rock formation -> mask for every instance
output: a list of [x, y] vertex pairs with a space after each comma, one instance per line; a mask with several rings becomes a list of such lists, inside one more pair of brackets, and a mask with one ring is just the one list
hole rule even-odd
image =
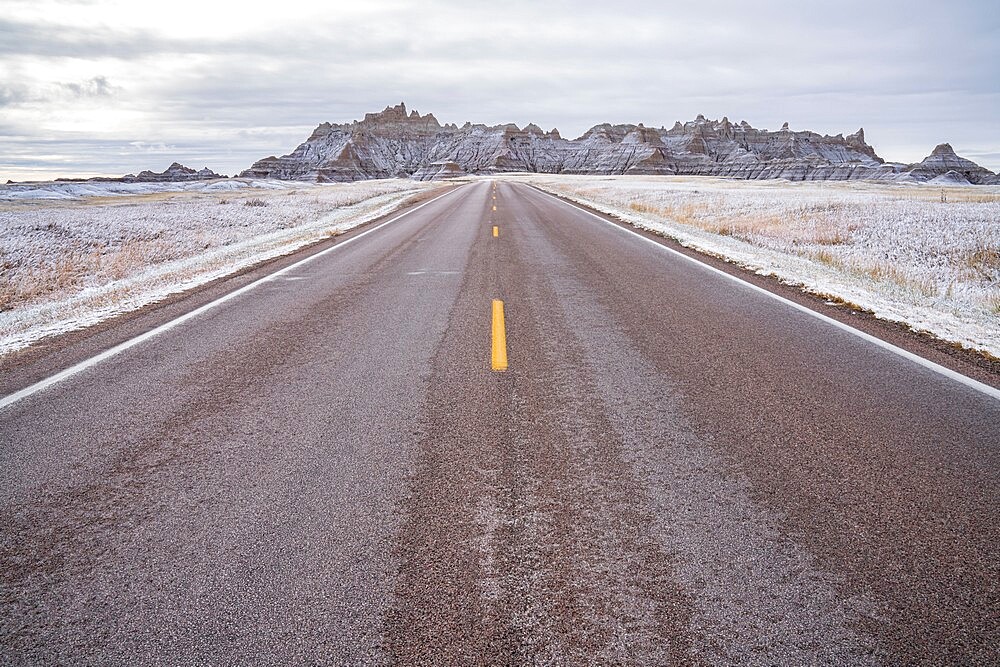
[[921, 162], [911, 166], [908, 172], [915, 180], [942, 182], [961, 184], [991, 184], [996, 182], [996, 175], [992, 172], [967, 159], [957, 156], [949, 144], [944, 143], [935, 147], [931, 154]]
[[136, 175], [129, 174], [121, 178], [122, 182], [172, 182], [226, 178], [205, 167], [197, 172], [174, 161], [165, 171], [158, 173], [145, 170]]
[[418, 169], [411, 177], [416, 180], [440, 180], [458, 177], [466, 174], [457, 163], [445, 160], [431, 163]]
[[148, 170], [144, 170], [137, 175], [129, 174], [119, 177], [64, 178], [56, 178], [54, 182], [76, 182], [80, 183], [95, 182], [129, 183], [144, 182], [172, 182], [219, 179], [224, 179], [228, 176], [218, 174], [206, 167], [198, 171], [174, 162], [165, 170], [159, 173]]
[[575, 140], [566, 140], [556, 129], [546, 132], [533, 123], [522, 129], [513, 124], [490, 126], [469, 123], [441, 125], [432, 114], [422, 116], [400, 104], [377, 113], [367, 113], [363, 120], [342, 124], [321, 123], [308, 139], [287, 156], [260, 159], [240, 176], [317, 181], [348, 181], [384, 177], [443, 178], [469, 173], [526, 172], [584, 174], [664, 174], [717, 176], [744, 179], [833, 180], [866, 179], [928, 181], [953, 172], [970, 183], [996, 183], [996, 174], [958, 156], [944, 143], [927, 158], [916, 166], [884, 162], [866, 142], [863, 129], [848, 135], [827, 136], [807, 131], [792, 131], [786, 122], [778, 132], [752, 128], [746, 121], [709, 120], [700, 114], [694, 121], [656, 129], [639, 124], [596, 125]]

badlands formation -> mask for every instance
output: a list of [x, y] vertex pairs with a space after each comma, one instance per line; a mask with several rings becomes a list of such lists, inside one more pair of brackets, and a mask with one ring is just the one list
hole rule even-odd
[[218, 174], [206, 167], [198, 171], [174, 162], [163, 172], [153, 172], [149, 170], [142, 171], [137, 175], [127, 175], [122, 178], [122, 182], [152, 182], [175, 181], [212, 180], [226, 177]]
[[119, 177], [67, 178], [58, 178], [55, 182], [97, 182], [130, 183], [180, 182], [222, 179], [227, 177], [217, 173], [206, 167], [200, 170], [195, 170], [175, 162], [162, 172], [154, 172], [150, 170], [144, 170], [137, 174], [129, 174]]
[[320, 124], [308, 139], [287, 156], [260, 159], [240, 176], [325, 182], [394, 177], [409, 177], [424, 180], [474, 174], [521, 172], [580, 174], [630, 174], [701, 175], [744, 179], [833, 180], [867, 179], [955, 184], [1000, 184], [997, 174], [956, 155], [949, 144], [940, 144], [920, 164], [887, 163], [866, 143], [863, 128], [845, 137], [790, 130], [787, 123], [778, 131], [758, 130], [743, 122], [709, 120], [700, 115], [695, 120], [666, 129], [627, 124], [594, 126], [577, 139], [565, 140], [555, 128], [547, 132], [532, 123], [522, 129], [513, 124], [490, 126], [469, 123], [441, 125], [432, 114], [408, 113], [403, 103], [349, 124]]

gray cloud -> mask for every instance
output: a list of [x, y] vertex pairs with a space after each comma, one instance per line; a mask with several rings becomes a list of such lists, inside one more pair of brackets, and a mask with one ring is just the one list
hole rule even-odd
[[[93, 63], [92, 71], [57, 87], [68, 97], [95, 105], [114, 91], [116, 109], [132, 111], [140, 119], [108, 130], [120, 146], [161, 143], [199, 157], [201, 145], [217, 152], [221, 170], [233, 172], [266, 154], [288, 152], [320, 121], [345, 122], [401, 100], [446, 122], [535, 122], [573, 136], [602, 121], [667, 125], [702, 113], [774, 128], [786, 120], [795, 128], [834, 133], [865, 127], [869, 139], [887, 159], [917, 160], [942, 140], [977, 151], [986, 166], [1000, 169], [1000, 127], [996, 118], [1000, 85], [1000, 20], [989, 2], [841, 2], [834, 11], [796, 2], [718, 2], [706, 7], [625, 1], [612, 7], [602, 2], [508, 2], [503, 6], [455, 2], [399, 3], [353, 14], [333, 11], [318, 19], [295, 21], [294, 6], [278, 21], [199, 38], [149, 25], [114, 28], [114, 14], [84, 29], [32, 20], [13, 12], [0, 22], [0, 64], [10, 64], [11, 77], [0, 83], [0, 107], [44, 106], [53, 86], [32, 73], [46, 63], [57, 72], [64, 62]], [[82, 155], [89, 145], [80, 132], [60, 131], [61, 153]], [[39, 142], [54, 136], [33, 135], [27, 116], [12, 120], [19, 134]], [[106, 172], [119, 173], [119, 152], [105, 161]]]
[[77, 98], [100, 97], [109, 97], [113, 95], [114, 89], [105, 76], [96, 76], [88, 80], [78, 83], [61, 83], [57, 84], [61, 89], [65, 91], [70, 95]]
[[33, 106], [55, 103], [66, 100], [78, 100], [112, 98], [120, 89], [110, 83], [106, 76], [96, 76], [80, 82], [64, 82], [38, 83], [33, 86], [22, 83], [0, 84], [0, 108], [6, 107]]
[[21, 104], [29, 99], [29, 95], [27, 87], [21, 84], [13, 83], [15, 84], [0, 84], [0, 108], [17, 105]]
[[180, 42], [164, 40], [149, 32], [120, 32], [110, 28], [89, 28], [85, 31], [76, 32], [70, 27], [54, 23], [32, 23], [0, 18], [0, 54], [21, 57], [31, 56], [51, 58], [97, 58], [101, 57], [124, 58], [171, 52], [182, 52], [190, 50], [194, 45], [185, 46]]

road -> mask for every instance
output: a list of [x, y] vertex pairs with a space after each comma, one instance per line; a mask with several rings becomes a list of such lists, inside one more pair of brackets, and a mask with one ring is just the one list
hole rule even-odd
[[[1000, 653], [1000, 400], [953, 379], [521, 183], [467, 184], [300, 264], [0, 410], [0, 664], [769, 664], [997, 664]], [[491, 369], [492, 301], [503, 301], [508, 370]], [[34, 381], [60, 364], [42, 356]], [[194, 297], [171, 306], [178, 313], [200, 305]]]

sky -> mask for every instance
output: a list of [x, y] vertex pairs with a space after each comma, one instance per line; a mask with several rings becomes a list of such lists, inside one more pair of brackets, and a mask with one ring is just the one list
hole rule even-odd
[[433, 112], [440, 122], [534, 123], [572, 138], [601, 122], [668, 126], [703, 115], [775, 130], [787, 121], [792, 129], [846, 135], [864, 126], [868, 142], [888, 161], [916, 162], [942, 142], [994, 171], [1000, 170], [1000, 11], [996, 1], [882, 0], [823, 2], [644, 2], [423, 0], [419, 2], [227, 2], [211, 0], [156, 2], [97, 0], [0, 0], [0, 182], [161, 171], [174, 161], [233, 175], [263, 156], [289, 154], [320, 122], [348, 122], [402, 101], [422, 113]]

